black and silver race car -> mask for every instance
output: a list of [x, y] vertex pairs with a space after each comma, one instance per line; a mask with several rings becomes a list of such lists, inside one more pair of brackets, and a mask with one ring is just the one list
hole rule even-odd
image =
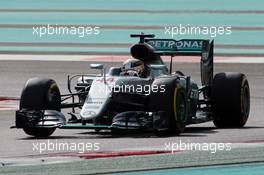
[[[246, 76], [241, 73], [234, 73], [228, 72], [218, 73], [214, 75], [213, 68], [214, 45], [213, 41], [198, 39], [185, 39], [181, 40], [165, 39], [155, 39], [153, 35], [138, 34], [130, 37], [139, 37], [140, 41], [131, 47], [130, 51], [133, 58], [137, 60], [121, 67], [111, 67], [107, 73], [102, 64], [90, 64], [91, 68], [100, 70], [102, 74], [94, 75], [78, 75], [68, 76], [68, 84], [69, 94], [62, 95], [55, 81], [51, 79], [36, 78], [32, 78], [27, 81], [21, 95], [19, 109], [16, 113], [16, 128], [22, 128], [26, 134], [37, 137], [48, 137], [54, 132], [56, 128], [65, 129], [93, 129], [97, 131], [104, 130], [120, 131], [121, 130], [152, 130], [156, 132], [170, 132], [176, 134], [182, 133], [187, 125], [211, 121], [219, 128], [232, 127], [240, 128], [246, 124], [249, 115], [250, 107], [250, 94], [249, 85]], [[181, 72], [172, 70], [172, 64], [174, 56], [201, 56], [201, 87], [189, 76], [185, 75]], [[163, 56], [171, 56], [169, 68], [168, 69], [160, 57]], [[71, 119], [67, 121], [65, 115], [60, 111], [65, 108], [70, 108], [72, 112], [68, 113]], [[74, 80], [77, 82], [73, 91], [71, 87]], [[137, 68], [141, 68], [139, 72]]]

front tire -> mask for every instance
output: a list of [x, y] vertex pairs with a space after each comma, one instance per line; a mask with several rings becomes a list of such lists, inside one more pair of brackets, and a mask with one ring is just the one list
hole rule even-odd
[[[27, 81], [25, 86], [22, 92], [20, 100], [20, 110], [55, 110], [60, 111], [61, 98], [59, 89], [55, 81], [50, 79], [42, 78], [32, 78]], [[47, 137], [51, 135], [56, 130], [55, 126], [54, 128], [37, 128], [30, 126], [27, 125], [23, 127], [24, 132], [29, 135], [37, 137]]]
[[214, 76], [212, 91], [212, 107], [213, 121], [216, 127], [221, 128], [239, 128], [243, 127], [246, 123], [248, 119], [250, 110], [250, 91], [248, 81], [245, 75], [240, 73], [219, 73]]

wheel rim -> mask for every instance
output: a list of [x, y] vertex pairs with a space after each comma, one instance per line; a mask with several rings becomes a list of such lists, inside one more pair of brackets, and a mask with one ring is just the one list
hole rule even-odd
[[48, 91], [47, 95], [47, 99], [49, 108], [55, 109], [57, 110], [61, 110], [59, 109], [60, 103], [60, 94], [55, 83], [51, 85]]
[[186, 108], [185, 99], [182, 93], [177, 97], [178, 99], [176, 103], [177, 112], [177, 116], [178, 116], [181, 122], [185, 122], [186, 115], [185, 117], [186, 112]]
[[48, 101], [52, 103], [56, 102], [58, 98], [59, 95], [58, 94], [55, 89], [54, 89], [50, 90], [50, 92], [48, 94]]

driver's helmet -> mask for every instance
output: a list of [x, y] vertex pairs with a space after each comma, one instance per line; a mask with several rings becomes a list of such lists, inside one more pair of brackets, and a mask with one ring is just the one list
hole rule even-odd
[[143, 61], [136, 59], [129, 59], [124, 62], [122, 67], [121, 68], [122, 73], [125, 75], [139, 76], [140, 77], [144, 75], [145, 71], [145, 66]]

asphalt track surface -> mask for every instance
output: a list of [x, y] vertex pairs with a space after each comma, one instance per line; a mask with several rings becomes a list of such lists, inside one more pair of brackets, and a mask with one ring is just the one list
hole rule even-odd
[[[21, 173], [27, 174], [46, 173], [52, 174], [60, 172], [66, 174], [70, 173], [81, 174], [92, 173], [113, 172], [150, 169], [154, 170], [168, 168], [226, 164], [257, 162], [264, 161], [264, 82], [264, 64], [237, 64], [217, 63], [215, 66], [215, 72], [225, 71], [242, 72], [246, 74], [249, 81], [251, 93], [251, 108], [250, 117], [244, 129], [216, 129], [212, 122], [196, 125], [189, 126], [184, 133], [179, 136], [172, 136], [158, 137], [152, 133], [131, 133], [116, 135], [113, 136], [108, 132], [97, 133], [93, 131], [81, 130], [65, 130], [57, 129], [53, 135], [48, 139], [36, 139], [28, 136], [21, 130], [8, 128], [14, 124], [15, 110], [0, 110], [0, 133], [1, 137], [0, 152], [0, 161], [2, 165], [0, 172], [12, 174]], [[35, 77], [48, 77], [56, 80], [62, 92], [66, 94], [66, 78], [67, 74], [94, 73], [96, 72], [89, 69], [89, 62], [68, 61], [64, 62], [48, 61], [1, 61], [0, 66], [0, 95], [6, 97], [19, 97], [24, 84], [28, 78]], [[98, 159], [98, 154], [92, 155], [95, 151], [81, 153], [66, 151], [44, 151], [41, 153], [33, 148], [33, 143], [47, 143], [48, 141], [54, 143], [58, 142], [77, 143], [99, 143], [99, 152], [107, 153]], [[176, 151], [173, 155], [169, 150], [165, 150], [165, 145], [169, 143], [180, 143], [231, 143], [232, 147], [231, 151], [218, 151], [214, 154], [209, 151]], [[199, 67], [199, 63], [173, 63], [174, 70], [181, 70], [186, 74], [190, 74], [196, 81], [200, 81]], [[117, 155], [126, 155], [123, 151], [135, 151], [139, 156], [118, 157], [114, 158]], [[107, 67], [120, 65], [122, 63], [106, 62]], [[156, 151], [169, 151], [168, 153], [151, 155]]]

